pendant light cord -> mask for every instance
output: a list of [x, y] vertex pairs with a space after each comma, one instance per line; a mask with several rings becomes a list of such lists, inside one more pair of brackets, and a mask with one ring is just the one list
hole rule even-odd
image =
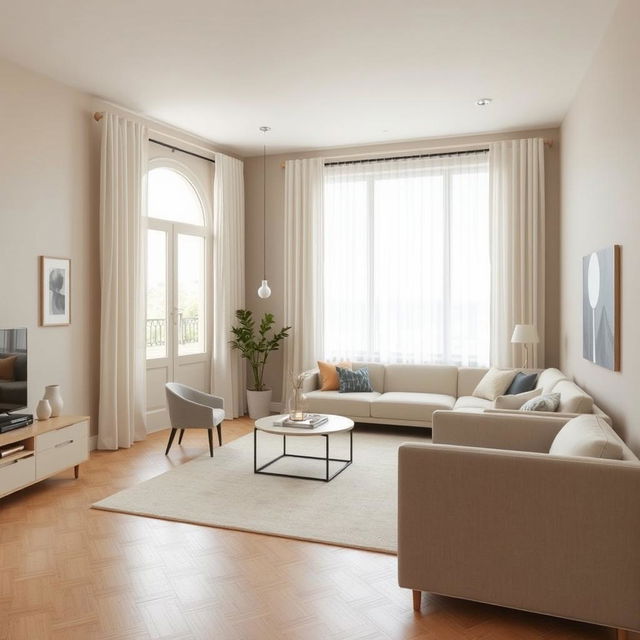
[[263, 279], [266, 280], [266, 143], [263, 146]]

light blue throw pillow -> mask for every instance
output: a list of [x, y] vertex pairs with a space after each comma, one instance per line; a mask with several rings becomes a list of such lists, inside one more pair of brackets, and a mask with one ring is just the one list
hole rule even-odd
[[522, 411], [541, 411], [554, 412], [558, 409], [560, 402], [560, 393], [552, 393], [550, 394], [542, 395], [529, 400], [522, 405], [520, 409]]
[[369, 392], [373, 391], [369, 377], [368, 369], [364, 367], [357, 370], [350, 370], [339, 367], [336, 367], [339, 378], [339, 393], [364, 392]]

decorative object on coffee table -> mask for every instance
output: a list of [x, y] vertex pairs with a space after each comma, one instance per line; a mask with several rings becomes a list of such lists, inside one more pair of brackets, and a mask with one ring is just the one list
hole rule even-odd
[[535, 326], [531, 324], [518, 324], [515, 325], [513, 334], [511, 340], [512, 344], [520, 344], [524, 345], [524, 354], [525, 352], [523, 368], [528, 368], [529, 364], [529, 357], [528, 349], [530, 344], [539, 344], [539, 337]]
[[70, 324], [70, 294], [71, 290], [70, 283], [70, 259], [40, 256], [40, 326], [62, 326]]
[[306, 403], [303, 391], [303, 385], [306, 378], [306, 373], [304, 372], [295, 377], [291, 371], [289, 374], [292, 386], [292, 392], [289, 397], [287, 410], [289, 415], [289, 419], [293, 421], [303, 421], [306, 416]]
[[284, 327], [278, 332], [273, 331], [273, 326], [275, 322], [273, 314], [265, 313], [256, 332], [255, 322], [251, 311], [240, 309], [235, 312], [239, 324], [231, 329], [235, 339], [230, 341], [232, 348], [239, 350], [241, 354], [249, 363], [252, 379], [251, 388], [247, 389], [247, 399], [250, 418], [256, 419], [269, 415], [272, 390], [264, 386], [264, 368], [270, 353], [278, 350], [281, 342], [286, 338], [291, 327]]
[[614, 245], [595, 252], [583, 258], [583, 357], [597, 365], [616, 371], [620, 371], [620, 245]]
[[[354, 423], [351, 419], [341, 416], [327, 415], [328, 420], [313, 429], [282, 426], [275, 424], [284, 416], [270, 416], [259, 419], [255, 422], [254, 433], [254, 473], [302, 479], [316, 480], [328, 482], [344, 471], [353, 462], [353, 431]], [[324, 462], [324, 476], [315, 476], [286, 473], [265, 470], [277, 462], [287, 458], [294, 458], [310, 460], [319, 460]], [[325, 456], [316, 456], [287, 453], [287, 436], [301, 437], [320, 436], [325, 438]], [[283, 453], [258, 467], [258, 431], [283, 436]], [[329, 440], [329, 434], [349, 431], [349, 459], [330, 457]], [[335, 470], [330, 473], [330, 466], [332, 462], [342, 464]]]

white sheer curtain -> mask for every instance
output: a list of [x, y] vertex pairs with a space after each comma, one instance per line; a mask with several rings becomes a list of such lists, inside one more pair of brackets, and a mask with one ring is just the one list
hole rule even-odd
[[244, 308], [245, 296], [244, 262], [245, 258], [244, 229], [244, 189], [243, 162], [216, 152], [213, 192], [213, 333], [211, 379], [212, 393], [223, 398], [226, 417], [230, 419], [244, 415], [245, 403], [245, 369], [242, 365], [239, 354], [230, 348], [231, 328], [235, 321], [235, 310]]
[[507, 367], [521, 365], [521, 346], [510, 344], [514, 324], [535, 324], [541, 341], [533, 350], [530, 367], [544, 367], [545, 279], [545, 212], [544, 141], [540, 138], [497, 142], [490, 145], [490, 187], [492, 288], [491, 309], [491, 363], [496, 366]]
[[145, 438], [145, 375], [144, 296], [145, 292], [144, 249], [142, 227], [147, 160], [146, 155], [148, 134], [145, 126], [110, 113], [105, 113], [102, 123], [100, 198], [100, 269], [101, 289], [100, 386], [98, 436], [98, 448], [113, 450], [123, 447], [130, 447], [132, 443]]
[[324, 239], [324, 357], [329, 360], [346, 359], [365, 361], [420, 363], [452, 363], [462, 365], [486, 365], [489, 361], [490, 282], [487, 153], [476, 152], [435, 157], [338, 164], [325, 167]]
[[289, 372], [296, 374], [315, 366], [316, 360], [322, 352], [321, 344], [322, 336], [322, 227], [323, 173], [324, 163], [321, 158], [287, 161], [285, 165], [285, 175], [284, 302], [284, 325], [293, 327], [289, 336], [284, 342], [283, 355], [284, 363], [282, 403], [286, 403], [290, 390]]

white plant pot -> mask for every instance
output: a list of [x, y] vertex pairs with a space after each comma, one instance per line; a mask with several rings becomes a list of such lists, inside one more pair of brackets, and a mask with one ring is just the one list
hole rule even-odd
[[270, 415], [270, 407], [272, 395], [272, 389], [267, 389], [269, 390], [259, 391], [247, 390], [247, 400], [249, 413], [249, 417], [255, 420]]

